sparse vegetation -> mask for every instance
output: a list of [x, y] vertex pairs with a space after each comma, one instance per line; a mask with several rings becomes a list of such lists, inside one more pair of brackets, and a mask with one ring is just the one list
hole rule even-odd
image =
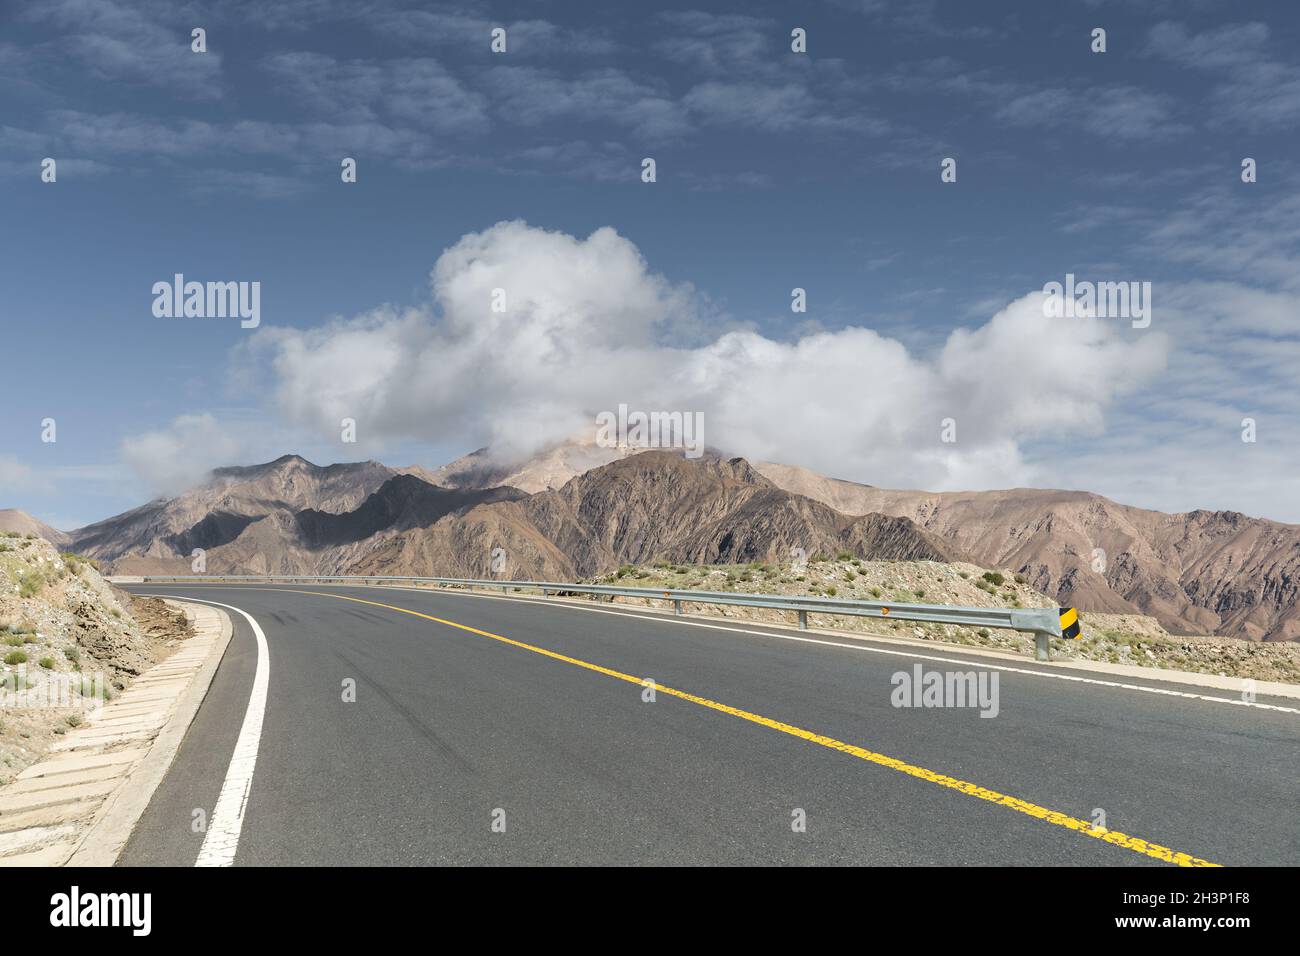
[[[967, 564], [948, 564], [926, 561], [832, 561], [820, 555], [806, 566], [777, 565], [775, 577], [754, 573], [754, 564], [689, 566], [689, 587], [710, 590], [871, 599], [901, 607], [911, 602], [998, 607], [1051, 607], [1056, 601], [1015, 580], [1010, 572], [989, 571]], [[1263, 645], [1228, 639], [1171, 637], [1153, 619], [1143, 616], [1088, 613], [1085, 608], [1083, 640], [1054, 643], [1053, 656], [1189, 670], [1268, 680], [1300, 682], [1300, 648], [1287, 645]], [[1007, 630], [859, 617], [829, 617], [816, 624], [844, 631], [986, 647], [1030, 655], [1034, 641], [1025, 635]], [[769, 609], [701, 606], [692, 612], [791, 625], [791, 613]], [[664, 570], [654, 570], [645, 586], [681, 586]]]
[[56, 666], [56, 662], [54, 658], [46, 655], [39, 660], [39, 666], [47, 670], [53, 670]]
[[80, 555], [73, 552], [63, 552], [59, 555], [67, 565], [76, 573], [80, 573], [81, 566], [89, 566], [98, 571], [100, 568], [98, 560]]
[[19, 574], [19, 596], [24, 599], [32, 598], [42, 590], [47, 583], [47, 579], [41, 571], [33, 569]]
[[9, 653], [4, 657], [4, 664], [13, 666], [25, 663], [29, 660], [25, 652], [16, 650]]

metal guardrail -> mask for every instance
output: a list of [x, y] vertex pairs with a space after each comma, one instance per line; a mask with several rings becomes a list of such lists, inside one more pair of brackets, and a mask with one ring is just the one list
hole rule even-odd
[[395, 584], [434, 584], [445, 587], [480, 588], [503, 591], [540, 591], [542, 596], [576, 594], [672, 601], [675, 614], [681, 615], [683, 603], [747, 606], [797, 612], [799, 628], [807, 630], [809, 613], [850, 616], [1014, 630], [1034, 634], [1037, 660], [1050, 660], [1050, 637], [1062, 637], [1061, 608], [989, 608], [850, 600], [810, 596], [795, 596], [627, 587], [550, 582], [400, 576], [219, 575], [167, 576], [148, 575], [139, 577], [109, 578], [120, 583], [187, 583], [196, 582], [354, 584], [370, 585]]

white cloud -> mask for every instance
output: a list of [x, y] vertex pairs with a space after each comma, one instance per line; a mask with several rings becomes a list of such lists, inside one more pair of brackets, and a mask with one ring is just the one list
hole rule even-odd
[[431, 130], [440, 135], [475, 134], [488, 130], [485, 96], [469, 91], [438, 62], [430, 58], [340, 61], [319, 53], [297, 52], [278, 54], [267, 59], [263, 65], [278, 87], [331, 123], [378, 123], [382, 119], [390, 125], [405, 125], [417, 130]]
[[604, 122], [654, 138], [674, 137], [689, 132], [690, 128], [681, 108], [664, 90], [662, 82], [636, 78], [622, 70], [608, 67], [590, 70], [571, 77], [555, 70], [528, 66], [498, 66], [485, 71], [484, 82], [502, 116], [521, 126], [547, 128], [561, 121]]
[[[47, 493], [53, 490], [52, 484], [35, 470], [11, 456], [0, 456], [0, 494], [11, 495], [21, 492], [34, 492]], [[0, 507], [7, 507], [1, 503]]]
[[125, 438], [120, 446], [122, 459], [154, 493], [166, 495], [177, 494], [203, 481], [212, 468], [238, 461], [241, 451], [241, 442], [210, 413], [180, 415], [168, 428]]
[[154, 86], [197, 99], [209, 100], [221, 98], [222, 56], [216, 44], [205, 54], [195, 54], [191, 49], [190, 24], [179, 25], [161, 10], [141, 9], [139, 3], [120, 3], [113, 0], [48, 0], [42, 3], [29, 5], [23, 16], [32, 21], [47, 24], [60, 31], [53, 44], [60, 54], [81, 62], [93, 77], [112, 82]]
[[[239, 355], [269, 361], [278, 403], [290, 419], [331, 434], [342, 417], [354, 417], [362, 434], [394, 440], [490, 442], [506, 455], [522, 455], [594, 427], [594, 414], [626, 403], [634, 409], [704, 411], [707, 443], [726, 451], [796, 463], [871, 483], [933, 488], [1018, 483], [1030, 476], [1020, 449], [1027, 440], [1074, 431], [1097, 431], [1117, 398], [1152, 377], [1164, 364], [1166, 343], [1158, 332], [1125, 340], [1110, 319], [1045, 319], [1039, 292], [1010, 304], [979, 329], [955, 331], [934, 359], [912, 354], [902, 343], [865, 328], [813, 332], [795, 341], [777, 341], [751, 330], [735, 329], [696, 346], [682, 330], [698, 331], [710, 307], [694, 290], [652, 273], [633, 243], [607, 227], [582, 240], [515, 221], [466, 236], [440, 256], [432, 271], [432, 306], [401, 311], [388, 306], [316, 330], [262, 329]], [[940, 442], [941, 420], [956, 418], [958, 443]], [[506, 290], [508, 313], [494, 313], [489, 306], [494, 288]]]
[[1137, 141], [1183, 134], [1189, 127], [1172, 119], [1178, 102], [1172, 97], [1127, 86], [1097, 86], [1072, 90], [1056, 87], [1032, 91], [1016, 96], [994, 112], [997, 118], [1014, 125], [1041, 129], [1060, 125], [1081, 126], [1099, 137], [1127, 141]]
[[1223, 124], [1240, 125], [1257, 130], [1268, 130], [1284, 124], [1293, 124], [1300, 116], [1300, 65], [1270, 56], [1270, 28], [1261, 22], [1230, 24], [1194, 35], [1181, 23], [1163, 22], [1150, 29], [1148, 48], [1151, 52], [1174, 63], [1205, 71], [1215, 77], [1215, 85], [1208, 100], [1215, 118]]

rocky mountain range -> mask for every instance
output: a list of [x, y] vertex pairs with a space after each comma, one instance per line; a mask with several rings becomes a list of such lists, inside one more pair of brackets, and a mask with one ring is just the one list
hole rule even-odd
[[1063, 602], [1096, 611], [1147, 613], [1174, 633], [1215, 633], [1257, 640], [1300, 640], [1300, 527], [1225, 511], [1170, 514], [1123, 505], [1089, 492], [1034, 489], [938, 493], [886, 490], [840, 481], [826, 489], [825, 478], [786, 465], [759, 469], [787, 489], [830, 500], [847, 513], [879, 513], [908, 518], [981, 564], [1023, 572], [1035, 588]]
[[570, 478], [565, 484], [512, 502], [471, 508], [426, 529], [412, 529], [398, 534], [367, 555], [357, 568], [367, 573], [391, 573], [393, 569], [441, 564], [454, 554], [458, 571], [482, 575], [489, 571], [492, 547], [502, 547], [507, 558], [505, 573], [519, 577], [567, 580], [601, 573], [623, 565], [662, 560], [701, 564], [790, 561], [793, 548], [802, 548], [807, 555], [848, 551], [867, 559], [904, 559], [953, 560], [958, 553], [943, 541], [917, 528], [911, 520], [880, 515], [848, 516], [807, 497], [778, 488], [755, 471], [744, 459], [691, 461], [673, 453], [656, 451], [625, 457]]
[[571, 442], [521, 463], [503, 464], [481, 450], [433, 471], [365, 462], [319, 466], [291, 454], [261, 465], [217, 469], [205, 485], [64, 535], [19, 512], [0, 512], [0, 529], [35, 533], [103, 563], [117, 573], [189, 573], [194, 549], [202, 549], [208, 573], [371, 573], [486, 577], [494, 574], [494, 552], [504, 564], [495, 572], [518, 578], [565, 580], [602, 574], [626, 564], [668, 561], [697, 564], [790, 561], [793, 556], [847, 552], [866, 560], [964, 560], [1025, 574], [1035, 588], [1088, 611], [1151, 614], [1174, 633], [1216, 633], [1258, 640], [1300, 640], [1300, 527], [1227, 512], [1195, 512], [1173, 515], [1122, 505], [1089, 492], [1030, 489], [940, 493], [888, 490], [818, 475], [801, 467], [730, 458], [713, 451], [691, 461], [678, 454]]
[[[798, 466], [755, 461], [752, 470], [776, 487], [819, 502], [849, 516], [881, 515], [907, 519], [973, 562], [1025, 574], [1035, 588], [1066, 603], [1095, 611], [1150, 614], [1175, 633], [1216, 633], [1258, 640], [1300, 640], [1300, 527], [1229, 512], [1196, 511], [1175, 515], [1124, 505], [1089, 492], [1034, 489], [938, 493], [888, 489], [827, 477]], [[600, 449], [574, 441], [513, 468], [496, 468], [494, 479], [527, 490], [560, 486], [587, 468], [628, 455], [628, 449]], [[437, 480], [473, 488], [478, 475], [494, 467], [486, 450], [479, 450], [434, 473]]]

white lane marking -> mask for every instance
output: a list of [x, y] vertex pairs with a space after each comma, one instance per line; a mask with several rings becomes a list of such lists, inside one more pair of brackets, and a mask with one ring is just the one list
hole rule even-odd
[[233, 865], [238, 846], [247, 802], [251, 789], [266, 705], [269, 682], [269, 652], [264, 633], [255, 619], [240, 608], [209, 600], [171, 595], [163, 596], [215, 605], [241, 614], [249, 623], [256, 639], [258, 656], [252, 689], [244, 718], [219, 796], [209, 822], [208, 829], [195, 863], [195, 867], [224, 867]]
[[460, 596], [510, 601], [554, 608], [562, 608], [634, 618], [639, 620], [747, 634], [818, 645], [987, 669], [1174, 697], [1241, 706], [1300, 715], [1300, 708], [1276, 705], [1176, 690], [1024, 668], [998, 663], [994, 660], [980, 660], [958, 659], [903, 650], [881, 648], [876, 646], [797, 636], [783, 633], [684, 620], [673, 617], [660, 617], [652, 610], [643, 613], [584, 607], [561, 602], [546, 603], [533, 599], [459, 591], [416, 588], [393, 588], [388, 590], [404, 590], [420, 593], [443, 593]]

